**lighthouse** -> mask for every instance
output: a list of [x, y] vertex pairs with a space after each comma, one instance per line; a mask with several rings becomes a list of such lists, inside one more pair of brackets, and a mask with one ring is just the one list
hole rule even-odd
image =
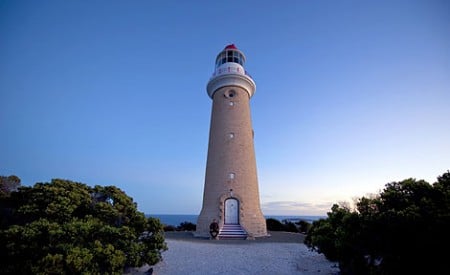
[[251, 239], [257, 237], [267, 236], [266, 222], [260, 207], [259, 191], [254, 144], [254, 132], [252, 126], [250, 108], [250, 100], [255, 92], [256, 86], [254, 81], [244, 68], [245, 56], [234, 44], [228, 45], [217, 55], [214, 72], [207, 85], [207, 92], [212, 101], [212, 108], [206, 169], [202, 208], [197, 223], [196, 236], [210, 236], [209, 228], [211, 221], [216, 220], [219, 224], [219, 239]]

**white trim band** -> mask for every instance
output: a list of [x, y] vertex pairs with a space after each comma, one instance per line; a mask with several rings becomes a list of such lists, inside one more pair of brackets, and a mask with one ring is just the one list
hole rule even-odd
[[230, 73], [232, 74], [223, 74], [213, 78], [208, 82], [207, 87], [207, 91], [210, 98], [213, 98], [215, 92], [219, 89], [226, 86], [237, 86], [242, 88], [246, 90], [250, 99], [255, 92], [256, 88], [256, 84], [249, 76], [241, 74], [236, 74]]

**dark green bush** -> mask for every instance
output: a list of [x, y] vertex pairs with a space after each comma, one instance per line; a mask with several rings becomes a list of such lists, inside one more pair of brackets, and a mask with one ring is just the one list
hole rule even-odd
[[137, 207], [133, 200], [117, 187], [111, 186], [102, 187], [98, 186], [91, 188], [84, 184], [65, 180], [54, 179], [49, 183], [38, 183], [31, 187], [20, 187], [17, 192], [13, 192], [7, 197], [0, 198], [0, 206], [2, 210], [7, 209], [10, 214], [2, 220], [0, 231], [0, 269], [2, 274], [122, 274], [125, 267], [139, 267], [147, 263], [151, 265], [157, 263], [161, 258], [161, 251], [166, 249], [162, 225], [158, 219], [145, 217], [143, 213], [137, 211]]
[[285, 220], [282, 222], [277, 219], [272, 218], [268, 218], [267, 220], [266, 218], [266, 224], [267, 230], [272, 231], [276, 231], [295, 232], [295, 233], [299, 232], [297, 225], [295, 223]]
[[301, 219], [298, 223], [299, 228], [299, 232], [304, 233], [308, 233], [312, 225], [312, 224], [306, 221], [302, 220]]
[[310, 247], [324, 254], [328, 259], [338, 261], [342, 274], [442, 274], [446, 270], [447, 258], [446, 253], [439, 252], [450, 246], [450, 238], [448, 232], [450, 232], [450, 171], [437, 178], [437, 182], [432, 185], [422, 180], [408, 179], [403, 181], [386, 184], [385, 188], [379, 195], [372, 198], [362, 198], [358, 200], [355, 211], [335, 204], [325, 219], [314, 222], [305, 239], [305, 243]]
[[164, 231], [167, 232], [172, 231], [176, 231], [177, 229], [178, 228], [172, 225], [165, 225], [164, 227]]
[[177, 231], [195, 231], [196, 229], [196, 224], [191, 223], [191, 222], [186, 221], [181, 223], [180, 224], [177, 228]]
[[292, 232], [297, 233], [299, 232], [298, 228], [295, 223], [287, 221], [283, 224], [284, 228], [284, 231], [288, 232]]
[[285, 230], [284, 226], [279, 220], [271, 218], [267, 218], [269, 219], [266, 219], [266, 224], [267, 230], [272, 231], [283, 231]]

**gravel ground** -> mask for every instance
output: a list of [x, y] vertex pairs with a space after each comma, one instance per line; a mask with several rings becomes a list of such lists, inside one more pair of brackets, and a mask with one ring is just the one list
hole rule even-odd
[[[340, 274], [336, 264], [325, 259], [323, 255], [310, 251], [303, 243], [299, 243], [299, 234], [289, 235], [277, 233], [273, 238], [266, 238], [253, 241], [220, 241], [191, 238], [189, 234], [182, 234], [167, 236], [166, 241], [169, 249], [163, 253], [163, 260], [153, 267], [153, 274], [161, 275], [198, 274], [273, 274], [279, 275], [288, 274]], [[141, 273], [133, 274], [144, 274], [145, 268], [141, 269]]]

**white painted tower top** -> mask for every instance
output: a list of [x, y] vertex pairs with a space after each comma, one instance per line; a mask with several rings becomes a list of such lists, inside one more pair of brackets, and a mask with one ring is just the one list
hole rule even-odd
[[244, 68], [245, 60], [245, 56], [233, 43], [225, 47], [217, 56], [215, 66], [215, 70], [207, 85], [207, 91], [209, 96], [213, 98], [215, 92], [220, 88], [227, 86], [237, 86], [246, 90], [250, 99], [256, 91], [256, 84]]

